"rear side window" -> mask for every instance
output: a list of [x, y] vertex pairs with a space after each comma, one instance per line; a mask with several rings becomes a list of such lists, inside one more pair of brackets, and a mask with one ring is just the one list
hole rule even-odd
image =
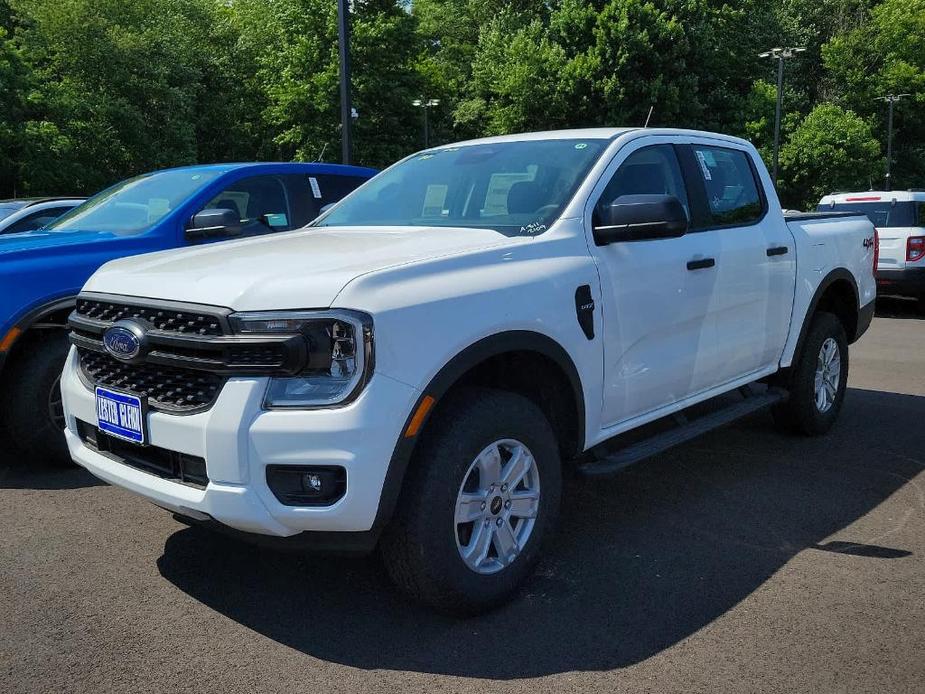
[[321, 195], [322, 205], [330, 204], [338, 201], [367, 181], [367, 179], [355, 176], [346, 176], [326, 174], [321, 174], [314, 177], [317, 182], [317, 187]]
[[692, 149], [700, 176], [703, 182], [707, 199], [709, 212], [713, 226], [734, 226], [751, 224], [760, 220], [763, 215], [763, 204], [756, 178], [747, 153], [743, 151], [728, 148], [697, 145], [692, 145]]
[[284, 176], [289, 194], [292, 213], [293, 228], [305, 226], [319, 215], [322, 207], [338, 201], [367, 180], [361, 177], [326, 174], [294, 174]]
[[821, 205], [816, 208], [818, 212], [849, 212], [866, 215], [877, 228], [904, 227], [925, 227], [925, 203], [909, 201], [898, 202], [890, 201], [880, 201], [876, 202], [851, 202]]

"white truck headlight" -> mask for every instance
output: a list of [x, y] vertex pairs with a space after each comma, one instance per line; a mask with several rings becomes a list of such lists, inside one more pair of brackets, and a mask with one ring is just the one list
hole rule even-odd
[[373, 322], [370, 316], [361, 312], [349, 310], [293, 311], [239, 313], [229, 316], [235, 332], [242, 334], [301, 334], [305, 340], [307, 357], [302, 373], [289, 377], [271, 377], [263, 405], [268, 408], [320, 408], [346, 404], [356, 398], [372, 374], [373, 362]]

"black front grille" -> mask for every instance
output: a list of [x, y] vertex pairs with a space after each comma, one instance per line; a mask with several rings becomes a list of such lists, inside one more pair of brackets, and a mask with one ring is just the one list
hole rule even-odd
[[[301, 334], [277, 334], [259, 335], [234, 333], [229, 321], [230, 309], [203, 305], [87, 293], [78, 297], [77, 307], [69, 319], [71, 341], [78, 349], [82, 374], [90, 386], [100, 385], [126, 391], [147, 399], [147, 404], [154, 409], [180, 414], [204, 410], [211, 407], [228, 378], [246, 376], [290, 376], [302, 372], [307, 361], [308, 342]], [[132, 329], [141, 333], [139, 352], [134, 358], [123, 361], [111, 356], [105, 344], [105, 333], [116, 323], [123, 320], [132, 323]]]
[[111, 323], [124, 319], [141, 319], [160, 331], [203, 336], [220, 336], [224, 334], [221, 318], [217, 315], [212, 315], [194, 310], [185, 310], [170, 308], [138, 306], [111, 301], [91, 299], [78, 299], [76, 312], [79, 316], [93, 320]]
[[124, 441], [100, 431], [92, 425], [81, 420], [77, 420], [77, 431], [80, 438], [86, 445], [116, 461], [162, 478], [203, 489], [209, 482], [204, 458], [190, 455], [154, 446], [141, 446]]
[[106, 354], [87, 350], [80, 352], [80, 365], [82, 373], [90, 383], [129, 392], [147, 399], [152, 408], [179, 413], [188, 413], [205, 409], [212, 405], [227, 379], [222, 376], [203, 371], [144, 363], [138, 364], [128, 364], [115, 359]]
[[247, 366], [260, 365], [283, 366], [287, 357], [285, 346], [277, 344], [260, 344], [256, 345], [233, 345], [227, 349], [227, 355], [228, 363], [233, 366]]

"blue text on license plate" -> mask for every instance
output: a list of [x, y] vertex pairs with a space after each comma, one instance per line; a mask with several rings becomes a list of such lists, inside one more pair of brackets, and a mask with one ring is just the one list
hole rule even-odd
[[96, 387], [96, 400], [99, 429], [113, 436], [137, 443], [144, 443], [144, 417], [140, 398], [133, 395], [111, 391], [100, 387]]

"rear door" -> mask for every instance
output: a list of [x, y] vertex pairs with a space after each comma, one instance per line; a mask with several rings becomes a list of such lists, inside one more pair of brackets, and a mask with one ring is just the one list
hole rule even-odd
[[731, 143], [704, 140], [683, 148], [682, 159], [694, 182], [691, 196], [703, 206], [709, 221], [703, 235], [712, 237], [717, 247], [715, 290], [706, 326], [716, 343], [693, 376], [697, 390], [704, 390], [763, 371], [775, 368], [783, 350], [789, 331], [795, 283], [796, 257], [793, 238], [778, 208], [771, 213], [762, 180], [749, 150]]

